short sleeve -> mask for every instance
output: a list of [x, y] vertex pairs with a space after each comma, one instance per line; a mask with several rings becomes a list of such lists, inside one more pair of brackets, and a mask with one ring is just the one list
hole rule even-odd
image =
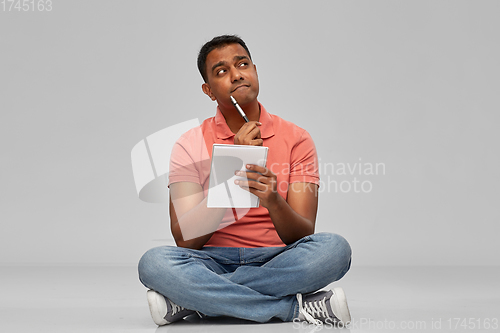
[[197, 183], [203, 186], [204, 180], [210, 167], [210, 158], [208, 154], [203, 136], [201, 132], [201, 128], [198, 127], [187, 132], [180, 137], [174, 145], [170, 156], [169, 175], [168, 185], [178, 182], [182, 182], [184, 181]]
[[290, 177], [289, 183], [303, 182], [312, 183], [319, 185], [319, 175], [318, 162], [316, 150], [314, 143], [308, 132], [304, 130], [300, 138], [292, 149], [291, 154]]

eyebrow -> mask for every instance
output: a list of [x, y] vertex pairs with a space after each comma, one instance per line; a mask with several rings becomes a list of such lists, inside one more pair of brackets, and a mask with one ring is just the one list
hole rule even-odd
[[236, 56], [233, 58], [234, 61], [238, 61], [244, 59], [245, 59], [249, 60], [248, 56]]
[[[219, 62], [213, 65], [211, 69], [212, 72], [218, 67], [226, 65], [228, 63], [225, 61], [219, 61]], [[250, 60], [248, 56], [234, 56], [233, 59], [235, 62], [238, 61], [245, 59]]]

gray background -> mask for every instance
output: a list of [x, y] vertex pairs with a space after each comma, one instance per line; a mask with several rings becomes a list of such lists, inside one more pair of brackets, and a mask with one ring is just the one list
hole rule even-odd
[[[498, 167], [500, 66], [499, 23], [500, 1], [250, 1], [53, 1], [52, 12], [0, 12], [0, 93], [2, 158], [0, 264], [74, 264], [111, 265], [134, 264], [149, 247], [173, 243], [169, 228], [167, 205], [141, 203], [137, 196], [131, 171], [130, 152], [135, 144], [152, 133], [182, 121], [213, 116], [216, 105], [201, 92], [202, 81], [196, 69], [196, 55], [202, 44], [218, 34], [237, 33], [247, 42], [258, 69], [261, 87], [260, 101], [272, 112], [308, 130], [315, 140], [321, 163], [385, 163], [385, 175], [357, 176], [358, 181], [370, 180], [374, 186], [370, 193], [345, 193], [322, 189], [316, 230], [342, 233], [353, 245], [353, 265], [498, 265], [499, 179]], [[324, 171], [322, 179], [353, 180], [353, 176], [337, 176]]]

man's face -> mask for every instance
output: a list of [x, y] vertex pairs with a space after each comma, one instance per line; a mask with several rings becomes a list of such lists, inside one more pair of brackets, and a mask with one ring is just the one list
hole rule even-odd
[[203, 90], [213, 101], [217, 100], [219, 106], [231, 106], [230, 96], [232, 95], [242, 107], [243, 106], [257, 99], [259, 91], [259, 85], [256, 67], [251, 60], [244, 48], [239, 44], [230, 44], [221, 48], [212, 50], [207, 57], [206, 64], [207, 82], [202, 85]]

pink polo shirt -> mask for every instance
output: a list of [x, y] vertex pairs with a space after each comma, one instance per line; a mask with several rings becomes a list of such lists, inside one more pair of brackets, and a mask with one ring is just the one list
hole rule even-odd
[[[268, 153], [267, 166], [277, 175], [278, 189], [279, 194], [286, 200], [288, 187], [290, 183], [301, 182], [313, 183], [319, 185], [319, 176], [316, 150], [312, 139], [307, 131], [275, 115], [269, 114], [260, 103], [261, 112], [259, 121], [263, 124], [260, 128], [263, 145], [269, 148]], [[181, 136], [175, 144], [171, 155], [169, 179], [169, 185], [176, 182], [194, 182], [201, 185], [206, 196], [208, 191], [210, 168], [210, 162], [213, 144], [234, 144], [234, 135], [229, 128], [218, 107], [215, 117], [208, 118], [200, 126], [190, 130]], [[231, 247], [263, 247], [284, 246], [275, 229], [267, 209], [261, 206], [257, 208], [243, 209], [244, 215], [235, 220], [232, 209], [228, 209], [219, 228], [204, 246]]]

